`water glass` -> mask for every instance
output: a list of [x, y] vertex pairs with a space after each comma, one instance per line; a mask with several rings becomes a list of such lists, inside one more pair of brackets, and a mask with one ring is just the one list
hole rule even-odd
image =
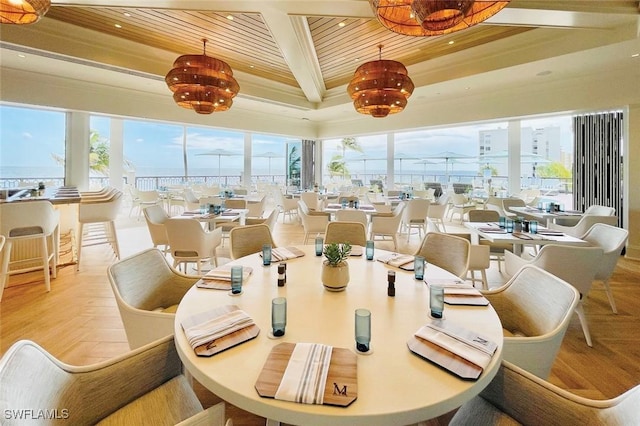
[[443, 314], [444, 304], [444, 287], [440, 285], [433, 285], [433, 284], [429, 286], [430, 292], [430, 306], [431, 316], [435, 318], [442, 318]]
[[272, 248], [271, 244], [264, 244], [262, 247], [262, 253], [263, 265], [266, 266], [270, 265], [272, 260]]
[[506, 223], [505, 226], [506, 230], [508, 233], [512, 233], [514, 231], [514, 227], [515, 223], [512, 219], [506, 219]]
[[231, 290], [232, 294], [239, 294], [242, 292], [243, 274], [243, 266], [231, 266]]
[[316, 256], [322, 256], [324, 247], [324, 242], [322, 237], [316, 237], [315, 240], [315, 252]]
[[356, 349], [360, 352], [368, 352], [370, 348], [371, 332], [371, 312], [367, 309], [360, 308], [355, 310], [355, 331]]
[[271, 315], [272, 329], [272, 333], [274, 337], [279, 337], [284, 335], [286, 326], [287, 318], [287, 302], [285, 297], [278, 297], [273, 299], [272, 300], [272, 308]]
[[502, 216], [500, 216], [499, 219], [499, 227], [501, 228], [505, 228], [506, 224], [506, 217]]
[[374, 256], [374, 241], [369, 240], [367, 241], [366, 242], [366, 259], [369, 260], [373, 260]]
[[414, 259], [414, 276], [416, 280], [424, 280], [425, 258], [421, 256], [420, 256], [415, 256]]
[[529, 223], [529, 232], [533, 234], [537, 234], [538, 226], [538, 222], [535, 220], [530, 220]]

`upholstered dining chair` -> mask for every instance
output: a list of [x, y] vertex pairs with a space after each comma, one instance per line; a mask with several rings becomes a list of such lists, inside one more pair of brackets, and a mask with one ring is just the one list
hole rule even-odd
[[531, 265], [523, 266], [504, 286], [483, 292], [497, 313], [503, 326], [504, 335], [503, 358], [544, 379], [548, 377], [575, 309], [580, 299], [579, 293], [573, 286], [548, 272]]
[[598, 223], [601, 223], [614, 226], [618, 224], [618, 219], [616, 216], [602, 215], [588, 215], [584, 214], [578, 221], [578, 222], [571, 226], [567, 226], [555, 223], [550, 223], [549, 228], [560, 231], [568, 235], [579, 238], [590, 230], [592, 226]]
[[165, 223], [170, 217], [162, 207], [158, 205], [154, 205], [145, 208], [143, 212], [149, 233], [154, 247], [163, 247], [164, 253], [168, 252], [169, 242], [167, 233]]
[[594, 400], [574, 395], [548, 382], [505, 360], [495, 377], [481, 393], [460, 407], [449, 423], [450, 426], [477, 425], [550, 425], [558, 426], [565, 425], [615, 425], [619, 426], [640, 424], [640, 384], [615, 398], [606, 400]]
[[454, 235], [466, 239], [470, 242], [469, 251], [469, 258], [467, 271], [468, 273], [466, 278], [471, 281], [473, 286], [475, 286], [477, 280], [475, 273], [480, 271], [480, 280], [483, 289], [488, 289], [488, 283], [486, 271], [490, 266], [490, 249], [488, 245], [473, 244], [471, 234], [467, 233], [448, 233], [448, 235]]
[[271, 244], [273, 248], [276, 246], [269, 228], [266, 224], [257, 224], [255, 225], [248, 225], [236, 227], [231, 230], [229, 235], [230, 245], [230, 254], [232, 259], [236, 259], [255, 253], [261, 252], [264, 244]]
[[[481, 238], [480, 237], [479, 242], [480, 245], [487, 245], [490, 249], [490, 259], [496, 261], [500, 272], [502, 271], [502, 264], [504, 260], [504, 251], [513, 251], [513, 245], [508, 243], [497, 243]], [[497, 210], [487, 209], [475, 209], [468, 212], [469, 222], [478, 222], [495, 223], [499, 222], [500, 215]]]
[[460, 223], [462, 223], [465, 215], [468, 215], [468, 212], [476, 208], [476, 204], [472, 202], [463, 194], [454, 193], [450, 195], [450, 199], [449, 214], [450, 220], [453, 220], [454, 215], [457, 213], [460, 219]]
[[319, 212], [314, 213], [309, 210], [304, 202], [298, 200], [298, 215], [302, 224], [304, 232], [303, 244], [307, 244], [309, 237], [319, 234], [323, 234], [329, 221], [330, 216], [329, 213]]
[[[24, 261], [40, 262], [43, 269], [45, 289], [48, 293], [51, 289], [50, 278], [57, 278], [57, 263], [59, 252], [60, 230], [59, 232], [60, 214], [49, 201], [38, 200], [37, 201], [6, 203], [0, 204], [0, 235], [5, 236], [5, 243], [0, 270], [0, 301], [10, 274], [25, 271], [25, 268], [10, 270], [13, 246], [17, 241], [35, 240], [39, 246], [39, 257], [32, 259], [26, 259], [15, 264], [25, 266]], [[32, 270], [37, 268], [32, 268], [27, 264], [26, 270]]]
[[157, 249], [147, 249], [114, 263], [107, 268], [107, 273], [125, 329], [130, 348], [134, 349], [174, 332], [175, 312], [185, 293], [198, 281], [199, 277], [183, 274], [172, 268], [163, 254]]
[[200, 222], [194, 218], [171, 218], [166, 221], [165, 225], [169, 242], [169, 251], [174, 260], [173, 267], [177, 267], [180, 264], [195, 263], [199, 275], [202, 275], [202, 263], [208, 261], [215, 265], [218, 263], [216, 249], [222, 244], [222, 228], [218, 227], [211, 231], [205, 230]]
[[325, 232], [325, 244], [334, 243], [348, 243], [352, 245], [366, 246], [366, 230], [364, 226], [361, 222], [334, 221], [327, 224]]
[[29, 424], [112, 425], [200, 425], [225, 426], [225, 403], [219, 403], [205, 410], [194, 392], [189, 379], [183, 374], [183, 366], [175, 348], [173, 336], [165, 336], [160, 339], [110, 360], [86, 366], [74, 366], [61, 362], [33, 341], [22, 340], [14, 343], [0, 360], [0, 410], [3, 414], [2, 425], [7, 426], [17, 426], [25, 424], [25, 419], [17, 416], [7, 416], [6, 413], [28, 410], [34, 413], [53, 412], [57, 420], [33, 417]]
[[618, 313], [611, 289], [608, 282], [612, 275], [628, 238], [628, 231], [625, 229], [601, 223], [596, 223], [580, 238], [595, 246], [602, 248], [603, 252], [603, 257], [596, 272], [595, 279], [602, 281], [610, 304], [613, 312]]
[[318, 208], [318, 204], [319, 200], [318, 195], [316, 192], [314, 192], [307, 191], [300, 194], [300, 200], [304, 202], [310, 210], [317, 210]]
[[467, 239], [457, 236], [436, 232], [429, 232], [425, 236], [420, 247], [415, 254], [424, 257], [426, 261], [446, 270], [462, 279], [466, 279], [466, 275], [468, 270], [470, 251], [470, 243]]
[[343, 210], [339, 210], [335, 212], [335, 220], [341, 222], [357, 222], [362, 223], [366, 230], [368, 227], [368, 220], [367, 215], [364, 211], [358, 210], [345, 209]]
[[502, 208], [505, 216], [513, 219], [518, 216], [522, 216], [522, 214], [511, 210], [512, 207], [526, 207], [525, 201], [519, 198], [506, 198], [502, 200]]
[[437, 202], [432, 202], [429, 207], [427, 218], [428, 222], [432, 223], [436, 230], [440, 232], [446, 232], [446, 227], [444, 221], [447, 211], [449, 207], [449, 195], [444, 195], [439, 198]]
[[283, 223], [288, 214], [291, 222], [293, 219], [293, 214], [297, 212], [298, 208], [298, 200], [291, 198], [286, 198], [283, 193], [281, 189], [277, 187], [273, 189], [274, 202], [276, 206], [280, 207], [280, 211], [283, 215]]
[[378, 236], [382, 241], [390, 239], [392, 240], [394, 246], [394, 250], [397, 250], [397, 238], [402, 219], [402, 215], [405, 205], [403, 201], [395, 207], [391, 213], [379, 213], [371, 215], [370, 235], [370, 239], [375, 241]]
[[79, 204], [78, 215], [79, 228], [78, 233], [77, 259], [76, 270], [80, 270], [83, 247], [104, 244], [108, 244], [111, 248], [116, 258], [120, 259], [120, 252], [115, 223], [123, 200], [123, 193], [119, 190], [112, 193], [110, 197], [106, 198], [83, 201]]
[[577, 305], [575, 309], [580, 321], [587, 344], [591, 347], [592, 343], [582, 301], [587, 296], [600, 264], [603, 260], [603, 250], [599, 247], [592, 247], [550, 244], [542, 246], [536, 256], [531, 259], [525, 259], [510, 252], [505, 252], [505, 271], [508, 276], [514, 276], [520, 268], [526, 265], [533, 265], [545, 270], [574, 286], [580, 294], [581, 300]]

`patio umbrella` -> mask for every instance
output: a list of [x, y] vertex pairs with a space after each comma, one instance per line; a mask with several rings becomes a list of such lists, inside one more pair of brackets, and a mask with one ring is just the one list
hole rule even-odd
[[269, 169], [269, 173], [267, 174], [271, 175], [271, 162], [272, 158], [282, 158], [283, 156], [284, 155], [271, 151], [270, 151], [263, 153], [254, 155], [254, 157], [268, 158]]
[[241, 155], [241, 154], [223, 149], [215, 149], [215, 150], [204, 152], [205, 153], [195, 154], [198, 156], [217, 156], [218, 158], [218, 177], [220, 177], [221, 167], [221, 157], [224, 156], [236, 156]]
[[399, 161], [399, 170], [398, 174], [402, 175], [402, 161], [406, 159], [407, 160], [417, 160], [421, 157], [416, 157], [416, 156], [403, 153], [396, 153], [393, 158]]
[[[528, 162], [532, 163], [539, 162], [551, 162], [543, 156], [538, 154], [527, 152], [521, 152], [520, 156], [521, 162]], [[506, 149], [495, 153], [485, 154], [479, 157], [481, 159], [505, 159], [509, 157], [509, 153]], [[522, 160], [527, 160], [523, 161]]]
[[363, 175], [366, 175], [366, 162], [369, 161], [375, 161], [386, 160], [386, 158], [374, 157], [363, 155], [361, 156], [353, 158], [348, 158], [344, 160], [347, 162], [363, 161]]
[[464, 158], [470, 159], [475, 157], [449, 151], [444, 151], [436, 154], [424, 156], [425, 159], [441, 159], [445, 160], [445, 182], [448, 183], [449, 181], [449, 163], [453, 164], [456, 160], [461, 159], [466, 159]]
[[416, 164], [422, 164], [423, 166], [423, 175], [426, 175], [426, 165], [429, 164], [439, 164], [439, 162], [423, 159], [421, 160], [413, 163]]

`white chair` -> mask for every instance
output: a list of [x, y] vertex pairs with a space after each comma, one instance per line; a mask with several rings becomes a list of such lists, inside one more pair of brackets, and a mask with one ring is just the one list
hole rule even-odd
[[300, 194], [300, 199], [306, 204], [310, 211], [311, 210], [318, 210], [318, 194], [315, 192], [311, 192], [307, 191]]
[[367, 215], [364, 211], [358, 210], [345, 209], [343, 210], [339, 210], [335, 212], [335, 220], [339, 222], [355, 222], [362, 223], [366, 231], [368, 228], [368, 220]]
[[549, 228], [560, 231], [568, 235], [579, 238], [590, 230], [593, 225], [600, 223], [614, 226], [617, 225], [618, 219], [616, 216], [602, 215], [583, 215], [574, 226], [567, 226], [554, 223], [549, 224]]
[[[505, 252], [505, 271], [508, 276], [514, 276], [519, 269], [526, 265], [533, 265], [549, 272], [572, 285], [579, 291], [581, 299], [586, 298], [600, 264], [603, 260], [603, 250], [598, 247], [590, 247], [549, 244], [542, 247], [533, 259], [528, 260], [509, 252]], [[575, 309], [580, 321], [588, 346], [592, 346], [588, 325], [581, 300]]]
[[[30, 424], [109, 425], [198, 425], [225, 426], [225, 403], [218, 403], [205, 411], [192, 387], [191, 380], [183, 374], [184, 368], [176, 351], [173, 336], [166, 336], [161, 339], [110, 360], [91, 365], [75, 366], [61, 362], [34, 342], [22, 340], [12, 345], [0, 360], [0, 410], [5, 413], [21, 410], [33, 410]], [[25, 420], [16, 417], [8, 418], [3, 415], [3, 425], [9, 426], [25, 424]], [[57, 420], [51, 420], [47, 417], [34, 417], [38, 413], [55, 412]]]
[[425, 236], [420, 247], [415, 254], [424, 257], [427, 262], [435, 265], [465, 280], [468, 269], [470, 252], [470, 244], [467, 239], [453, 235], [436, 232], [429, 232]]
[[640, 386], [636, 386], [618, 397], [606, 400], [594, 400], [575, 395], [544, 380], [507, 361], [503, 361], [501, 368], [491, 382], [479, 395], [462, 405], [450, 421], [449, 426], [484, 425], [640, 425]]
[[593, 225], [589, 231], [580, 238], [589, 242], [589, 243], [602, 249], [604, 252], [594, 279], [602, 281], [613, 312], [617, 313], [615, 302], [608, 282], [613, 273], [622, 250], [626, 243], [628, 238], [628, 230], [602, 223], [598, 223]]
[[[59, 228], [60, 216], [59, 211], [54, 209], [52, 204], [48, 201], [30, 201], [27, 202], [0, 203], [0, 235], [5, 236], [5, 244], [0, 271], [0, 301], [4, 289], [7, 283], [9, 275], [43, 268], [45, 289], [48, 293], [51, 289], [50, 277], [57, 278], [57, 263], [59, 252], [60, 233]], [[37, 240], [39, 244], [39, 257], [11, 262], [11, 255], [14, 243], [28, 240]], [[37, 260], [41, 261], [41, 266], [30, 266]], [[22, 268], [9, 270], [12, 265], [18, 267], [22, 265]]]
[[450, 220], [453, 220], [454, 215], [457, 213], [460, 219], [460, 223], [462, 223], [465, 215], [467, 215], [470, 210], [476, 209], [475, 203], [469, 201], [467, 197], [463, 194], [451, 193], [450, 198], [449, 214]]
[[148, 249], [110, 265], [106, 270], [124, 326], [130, 348], [135, 349], [174, 332], [175, 312], [184, 295], [198, 280], [199, 276], [191, 276], [180, 273], [171, 267], [162, 253], [157, 249]]
[[197, 219], [189, 218], [176, 218], [174, 219], [168, 219], [165, 223], [169, 244], [169, 250], [174, 260], [173, 266], [174, 268], [181, 264], [196, 263], [196, 267], [198, 275], [203, 275], [202, 263], [209, 261], [212, 265], [217, 266], [217, 259], [216, 248], [222, 244], [222, 228], [216, 228], [211, 231], [204, 230], [202, 225]]
[[313, 235], [314, 236], [318, 234], [324, 234], [326, 227], [329, 222], [329, 213], [320, 213], [312, 214], [307, 208], [306, 204], [301, 201], [298, 201], [298, 215], [302, 223], [304, 234], [303, 244], [307, 244], [309, 237]]
[[[478, 240], [480, 245], [487, 245], [490, 249], [490, 259], [496, 261], [498, 265], [498, 270], [502, 272], [502, 264], [504, 260], [504, 251], [513, 251], [513, 245], [506, 243], [496, 243], [482, 238]], [[469, 222], [477, 222], [498, 223], [500, 216], [498, 211], [490, 209], [476, 209], [468, 212]]]
[[352, 245], [357, 245], [365, 247], [367, 239], [365, 226], [361, 222], [335, 221], [327, 224], [325, 232], [325, 244], [334, 243], [348, 243]]
[[504, 332], [503, 356], [505, 360], [511, 362], [545, 380], [549, 375], [574, 311], [580, 299], [578, 291], [568, 283], [546, 271], [531, 265], [522, 267], [505, 285], [482, 293], [488, 299], [500, 318]]
[[273, 196], [277, 207], [280, 207], [280, 211], [282, 212], [282, 223], [289, 214], [289, 221], [293, 220], [293, 215], [298, 209], [298, 201], [293, 198], [285, 198], [285, 197], [280, 188], [274, 188], [273, 192]]
[[479, 271], [481, 276], [480, 281], [484, 290], [488, 289], [488, 283], [486, 271], [490, 266], [490, 247], [486, 245], [473, 244], [472, 241], [471, 234], [467, 233], [448, 233], [448, 235], [454, 235], [466, 239], [470, 242], [469, 251], [469, 258], [467, 270], [467, 279], [471, 281], [474, 286], [477, 280], [475, 273]]
[[264, 213], [266, 201], [266, 196], [262, 196], [259, 201], [255, 202], [248, 202], [246, 207], [248, 211], [246, 215], [249, 218], [262, 218]]
[[79, 237], [76, 270], [80, 270], [83, 247], [105, 244], [109, 244], [113, 251], [117, 259], [120, 259], [120, 253], [119, 246], [115, 224], [121, 206], [123, 195], [121, 191], [113, 192], [111, 197], [103, 199], [93, 199], [88, 202], [82, 201], [79, 206], [78, 216], [79, 226]]
[[403, 210], [404, 210], [405, 203], [401, 203], [389, 214], [382, 214], [376, 213], [371, 216], [370, 236], [370, 240], [376, 241], [376, 237], [380, 237], [380, 240], [384, 241], [390, 238], [393, 242], [394, 246], [394, 250], [397, 250], [397, 237], [401, 223]]
[[199, 210], [201, 203], [199, 198], [195, 194], [192, 189], [187, 188], [183, 192], [183, 203], [185, 211], [195, 211]]
[[584, 215], [605, 216], [614, 216], [615, 214], [615, 208], [601, 205], [591, 205], [585, 210]]
[[444, 221], [448, 208], [448, 195], [444, 195], [439, 199], [437, 203], [430, 203], [429, 209], [427, 217], [429, 222], [433, 223], [436, 230], [440, 232], [446, 232], [446, 227]]
[[161, 246], [163, 247], [163, 252], [167, 253], [169, 245], [169, 242], [166, 230], [165, 223], [170, 217], [162, 207], [158, 205], [155, 205], [144, 208], [143, 212], [147, 226], [153, 245], [157, 248]]
[[150, 191], [139, 190], [133, 187], [130, 187], [131, 189], [133, 200], [131, 209], [129, 215], [131, 215], [132, 210], [137, 207], [138, 211], [138, 219], [142, 214], [142, 209], [149, 206], [154, 205], [161, 205], [162, 201], [159, 194], [157, 190], [148, 190]]
[[510, 207], [526, 207], [525, 201], [519, 198], [507, 198], [502, 200], [502, 209], [505, 216], [509, 218], [514, 219], [518, 216], [523, 216], [523, 214], [518, 212], [512, 211]]
[[256, 224], [236, 227], [230, 231], [230, 254], [232, 259], [236, 259], [255, 253], [261, 252], [264, 244], [271, 244], [272, 248], [276, 247], [273, 237], [269, 228], [266, 224]]
[[411, 234], [411, 231], [414, 227], [418, 229], [419, 238], [422, 239], [424, 232], [426, 235], [427, 229], [427, 218], [431, 202], [426, 199], [413, 199], [405, 202], [405, 206], [403, 214], [403, 219], [402, 221], [407, 233], [407, 242], [409, 242]]

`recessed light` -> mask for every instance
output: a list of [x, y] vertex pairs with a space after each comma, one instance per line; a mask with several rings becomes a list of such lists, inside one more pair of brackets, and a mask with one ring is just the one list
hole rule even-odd
[[338, 26], [341, 28], [345, 26], [347, 24], [343, 21], [339, 23], [338, 22]]
[[22, 54], [21, 54], [16, 55], [20, 58], [26, 58], [26, 55]]
[[233, 21], [231, 20], [235, 20], [234, 19], [233, 15], [227, 15], [226, 17], [227, 19]]
[[640, 53], [635, 53], [634, 55], [633, 53], [631, 57], [634, 58], [640, 57]]
[[549, 70], [545, 70], [545, 71], [538, 72], [536, 75], [537, 76], [546, 76], [551, 74], [553, 72]]
[[122, 27], [122, 25], [120, 24], [115, 24], [115, 26], [114, 24], [115, 28], [121, 29]]
[[122, 14], [126, 17], [130, 17], [133, 15], [129, 14], [131, 13], [125, 12]]
[[450, 45], [452, 45], [456, 42], [452, 40], [451, 40], [447, 43]]
[[249, 65], [249, 67], [253, 69], [254, 68], [256, 67], [253, 65]]

